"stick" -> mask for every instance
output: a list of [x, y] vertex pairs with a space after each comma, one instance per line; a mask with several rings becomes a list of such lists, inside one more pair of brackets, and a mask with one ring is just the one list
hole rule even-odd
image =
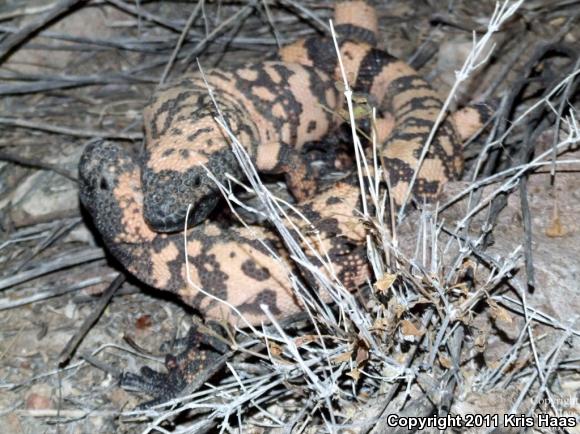
[[82, 325], [72, 338], [70, 339], [65, 347], [59, 355], [59, 367], [65, 366], [70, 360], [74, 352], [84, 337], [90, 329], [96, 322], [116, 292], [126, 279], [124, 275], [120, 274], [111, 283], [105, 292], [101, 296], [97, 305], [91, 314], [87, 317]]
[[55, 20], [65, 14], [76, 5], [86, 1], [84, 0], [64, 0], [59, 3], [50, 11], [45, 15], [25, 26], [18, 32], [8, 37], [0, 47], [0, 64], [12, 53], [12, 51], [26, 41], [30, 37], [37, 33], [47, 24]]
[[139, 140], [143, 139], [143, 135], [141, 132], [137, 133], [121, 133], [96, 130], [78, 129], [61, 126], [55, 126], [43, 123], [30, 121], [19, 119], [15, 119], [0, 117], [0, 125], [7, 125], [11, 126], [45, 131], [57, 134], [69, 135], [74, 137], [95, 138], [109, 139], [130, 140]]

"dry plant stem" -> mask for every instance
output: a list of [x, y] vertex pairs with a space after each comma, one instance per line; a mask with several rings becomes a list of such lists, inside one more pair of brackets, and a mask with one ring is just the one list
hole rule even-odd
[[269, 5], [268, 4], [269, 0], [261, 0], [267, 19], [270, 26], [276, 42], [276, 46], [279, 50], [282, 46], [282, 45], [280, 41], [280, 37], [272, 16]]
[[[562, 336], [560, 340], [556, 344], [543, 358], [540, 366], [537, 366], [538, 370], [531, 375], [525, 385], [520, 394], [510, 409], [510, 414], [514, 414], [517, 412], [525, 397], [528, 393], [532, 385], [536, 381], [540, 371], [546, 371], [545, 380], [540, 383], [540, 388], [533, 401], [528, 414], [534, 411], [537, 404], [547, 389], [546, 381], [551, 375], [554, 368], [557, 363], [558, 356], [562, 347], [567, 339], [571, 336], [569, 332]], [[557, 408], [555, 408], [553, 399], [548, 399], [554, 411], [558, 414]]]
[[12, 238], [5, 241], [0, 244], [0, 251], [10, 245], [33, 240], [36, 240], [40, 238], [44, 238], [46, 235], [44, 230], [40, 232], [34, 233], [27, 232], [27, 235], [19, 234], [12, 234]]
[[491, 297], [493, 300], [498, 302], [508, 309], [516, 312], [521, 315], [525, 315], [527, 311], [535, 322], [560, 330], [565, 331], [569, 330], [572, 335], [576, 337], [580, 337], [580, 329], [574, 329], [564, 324], [555, 318], [541, 311], [529, 306], [524, 307], [523, 303], [505, 295]]
[[479, 170], [482, 166], [487, 155], [492, 148], [502, 146], [505, 139], [512, 133], [513, 129], [520, 125], [527, 117], [545, 104], [550, 104], [550, 99], [565, 89], [569, 82], [575, 80], [576, 76], [580, 74], [580, 69], [576, 69], [554, 87], [546, 96], [535, 103], [522, 113], [515, 120], [511, 121], [509, 125], [501, 135], [495, 140], [487, 145], [482, 151], [480, 157], [476, 166], [477, 168], [475, 172], [474, 177], [479, 174]]
[[[487, 185], [499, 182], [504, 178], [515, 172], [519, 172], [527, 169], [531, 172], [534, 172], [538, 169], [546, 166], [550, 167], [555, 164], [556, 166], [561, 165], [580, 164], [580, 159], [563, 159], [555, 161], [555, 163], [551, 161], [547, 162], [538, 161], [512, 167], [472, 183], [465, 189], [451, 198], [439, 207], [442, 210], [446, 209], [466, 195], [471, 193]], [[565, 148], [559, 150], [562, 152], [568, 151]]]
[[256, 0], [249, 0], [247, 4], [227, 19], [223, 21], [195, 46], [185, 58], [183, 62], [184, 64], [188, 64], [191, 60], [201, 52], [208, 42], [231, 25], [244, 20], [248, 16], [249, 16], [256, 5]]
[[162, 85], [165, 81], [170, 71], [186, 37], [190, 30], [190, 29], [198, 15], [205, 0], [200, 0], [192, 11], [181, 33], [178, 41], [165, 68], [159, 81], [159, 85]]
[[[366, 157], [357, 133], [352, 96], [353, 94], [350, 88], [342, 60], [332, 20], [330, 20], [329, 24], [339, 64], [345, 90], [344, 93], [347, 103], [349, 118], [357, 168], [358, 179], [362, 202], [362, 216], [365, 221], [370, 221], [370, 217], [367, 202], [367, 186], [365, 186], [363, 172], [369, 180], [368, 187], [368, 192], [376, 211], [376, 223], [381, 234], [389, 233], [385, 227], [384, 216], [387, 192], [381, 202], [379, 189], [382, 172], [382, 168], [379, 169], [376, 130], [373, 126], [371, 130], [371, 140], [373, 148], [373, 163], [374, 183], [370, 181], [373, 178], [369, 169]], [[377, 278], [383, 278], [384, 268], [376, 252], [376, 248], [369, 234], [367, 235], [366, 242], [369, 259], [373, 268], [374, 274]], [[393, 223], [390, 237], [396, 245], [396, 234], [394, 222], [394, 216], [391, 212]], [[390, 264], [390, 249], [384, 249], [386, 263]], [[371, 125], [374, 125], [376, 120], [376, 110], [373, 109], [371, 121]], [[391, 202], [391, 209], [394, 209], [392, 196], [388, 195]]]
[[[97, 74], [84, 76], [58, 75], [53, 76], [49, 75], [38, 76], [33, 74], [0, 74], [0, 79], [24, 81], [31, 81], [30, 83], [0, 84], [0, 95], [18, 95], [54, 91], [64, 89], [77, 88], [85, 86], [112, 84], [147, 83], [153, 83], [157, 81], [153, 78], [142, 75], [139, 79], [130, 77], [128, 74], [107, 74], [99, 75]], [[16, 119], [7, 118], [3, 118], [7, 121], [13, 122]]]
[[55, 126], [48, 124], [39, 122], [29, 121], [21, 119], [15, 119], [0, 117], [0, 125], [6, 125], [10, 126], [44, 131], [57, 134], [67, 135], [75, 137], [111, 139], [126, 140], [143, 140], [143, 133], [125, 133], [109, 132], [96, 130], [78, 129], [66, 127]]
[[52, 8], [43, 16], [38, 18], [22, 28], [19, 32], [7, 37], [0, 46], [0, 65], [9, 56], [12, 51], [26, 41], [30, 37], [34, 35], [46, 25], [64, 15], [75, 6], [87, 0], [62, 0]]
[[281, 0], [282, 2], [287, 4], [299, 11], [305, 16], [310, 19], [317, 24], [322, 29], [330, 33], [331, 31], [330, 27], [315, 14], [311, 12], [308, 8], [304, 7], [301, 3], [291, 0]]
[[482, 90], [481, 96], [479, 99], [482, 101], [489, 101], [496, 92], [500, 85], [505, 82], [505, 80], [510, 72], [520, 60], [522, 55], [529, 50], [529, 46], [525, 43], [520, 43], [507, 61], [502, 62], [503, 64], [500, 70], [495, 75], [494, 80], [489, 84], [486, 83], [485, 89]]
[[[15, 409], [9, 412], [23, 417], [44, 418], [57, 418], [62, 423], [66, 422], [66, 420], [60, 420], [61, 418], [65, 419], [75, 419], [79, 420], [87, 418], [101, 418], [105, 417], [110, 418], [114, 418], [118, 417], [120, 413], [117, 411], [108, 411], [104, 410], [96, 411], [91, 410], [57, 409]], [[2, 415], [1, 409], [0, 411], [0, 415]]]
[[59, 356], [59, 366], [61, 367], [67, 364], [70, 360], [74, 352], [84, 337], [96, 322], [116, 292], [125, 280], [125, 276], [120, 274], [113, 281], [101, 296], [97, 305], [91, 313], [85, 320], [82, 325], [75, 334], [68, 342], [65, 347], [61, 352]]
[[522, 213], [522, 222], [524, 229], [524, 251], [525, 265], [527, 280], [527, 285], [531, 288], [535, 287], [535, 276], [533, 259], [532, 240], [532, 224], [528, 198], [527, 179], [527, 175], [524, 175], [520, 180], [519, 186], [520, 202], [520, 206]]
[[[531, 363], [532, 359], [530, 352], [535, 351], [532, 347], [531, 342], [528, 340], [523, 343], [519, 351], [522, 355], [517, 363], [525, 366], [518, 366], [514, 369], [508, 369], [498, 383], [496, 387], [507, 387], [511, 384], [526, 378], [534, 372], [537, 371], [537, 366]], [[534, 338], [537, 342], [545, 340], [546, 336], [545, 334]], [[524, 349], [528, 351], [527, 353], [524, 353]], [[534, 354], [534, 358], [538, 355]], [[535, 359], [533, 363], [536, 363]]]
[[353, 93], [349, 85], [347, 77], [342, 60], [332, 20], [330, 20], [329, 24], [339, 64], [343, 82], [345, 89], [344, 93], [347, 103], [353, 143], [355, 150], [355, 154], [359, 183], [361, 194], [363, 210], [363, 216], [368, 219], [368, 209], [366, 199], [366, 190], [363, 178], [362, 167], [361, 161], [366, 162], [362, 148], [362, 146], [356, 146], [360, 143], [356, 131], [356, 125], [352, 97]]
[[101, 259], [105, 257], [104, 251], [99, 248], [90, 248], [80, 251], [75, 251], [54, 260], [45, 262], [32, 269], [23, 271], [17, 274], [0, 278], [0, 291], [50, 273], [88, 262], [92, 262]]
[[493, 50], [493, 45], [488, 52], [484, 54], [493, 33], [497, 32], [503, 23], [511, 17], [517, 10], [523, 2], [523, 0], [519, 0], [511, 5], [506, 1], [500, 6], [498, 2], [491, 18], [486, 32], [478, 42], [474, 33], [473, 37], [473, 47], [463, 65], [460, 71], [456, 72], [456, 80], [436, 120], [424, 145], [419, 159], [402, 204], [398, 214], [398, 221], [401, 222], [405, 214], [404, 212], [420, 169], [438, 129], [447, 114], [448, 108], [460, 85], [469, 78], [470, 74], [477, 69], [488, 60]]
[[12, 154], [5, 151], [0, 151], [0, 161], [7, 161], [24, 166], [42, 169], [52, 171], [69, 179], [76, 182], [78, 180], [76, 173], [63, 168], [55, 164], [48, 163], [36, 158], [30, 157], [25, 157], [17, 155]]
[[[549, 371], [547, 375], [544, 374], [543, 369], [542, 363], [540, 362], [537, 347], [535, 342], [536, 340], [533, 333], [531, 326], [531, 322], [527, 321], [527, 325], [526, 329], [535, 364], [536, 371], [540, 379], [541, 384], [545, 386], [547, 379], [550, 375]], [[525, 291], [522, 295], [522, 302], [524, 306], [527, 306], [527, 297]], [[549, 390], [545, 391], [550, 401], [554, 402], [550, 392]], [[528, 312], [526, 309], [526, 320], [529, 319]], [[544, 395], [540, 391], [539, 396]], [[567, 335], [566, 340], [569, 336], [569, 330]]]
[[[566, 86], [559, 105], [557, 114], [556, 121], [554, 128], [553, 148], [553, 152], [552, 159], [553, 165], [551, 169], [552, 182], [555, 183], [556, 171], [556, 163], [557, 153], [556, 148], [559, 138], [560, 129], [562, 117], [563, 117], [564, 109], [569, 103], [569, 97], [571, 93], [572, 89], [576, 89], [578, 87], [574, 80], [570, 80]], [[580, 70], [580, 56], [579, 56], [574, 66], [573, 70]]]
[[[541, 154], [529, 163], [524, 166], [505, 182], [504, 184], [478, 203], [475, 207], [468, 212], [461, 221], [457, 223], [457, 230], [464, 228], [469, 220], [476, 214], [490, 203], [494, 197], [501, 193], [507, 193], [513, 189], [518, 184], [520, 176], [521, 176], [537, 163], [548, 157], [553, 153], [553, 149], [549, 149]], [[571, 131], [568, 138], [558, 144], [557, 151], [566, 150], [571, 146], [580, 142], [580, 130]]]
[[123, 11], [133, 15], [140, 19], [144, 17], [148, 20], [177, 33], [181, 33], [182, 29], [170, 21], [159, 17], [149, 12], [142, 8], [135, 7], [121, 0], [106, 0], [106, 2], [111, 4]]
[[97, 285], [115, 278], [119, 273], [112, 273], [105, 275], [86, 279], [75, 283], [64, 288], [55, 286], [51, 286], [39, 288], [18, 289], [20, 293], [28, 290], [34, 292], [33, 295], [17, 298], [15, 299], [13, 296], [0, 298], [0, 311], [26, 305], [51, 298], [60, 296], [89, 287], [93, 287]]
[[[217, 120], [225, 131], [229, 136], [233, 145], [233, 150], [242, 168], [248, 177], [253, 188], [266, 207], [269, 216], [273, 225], [282, 236], [290, 252], [292, 259], [304, 265], [310, 263], [300, 246], [285, 226], [278, 213], [285, 214], [272, 198], [269, 192], [260, 181], [257, 173], [251, 162], [250, 158], [243, 147], [233, 135], [227, 126], [221, 114]], [[312, 267], [315, 277], [322, 286], [331, 296], [335, 296], [331, 282], [313, 266]], [[341, 296], [352, 299], [352, 297], [344, 288], [340, 288]], [[337, 282], [336, 278], [332, 272], [332, 266], [327, 269], [333, 277], [332, 281]], [[326, 317], [329, 324], [335, 323], [331, 315]], [[325, 263], [317, 252], [313, 251], [321, 262]], [[308, 294], [296, 294], [302, 298]], [[301, 236], [300, 231], [297, 232]], [[292, 222], [287, 222], [293, 225]]]
[[122, 374], [122, 370], [114, 366], [101, 361], [94, 356], [87, 352], [85, 352], [79, 356], [84, 361], [98, 369], [116, 378], [120, 378]]
[[[494, 147], [497, 142], [495, 139], [497, 135], [503, 132], [505, 128], [505, 120], [511, 107], [511, 95], [505, 94], [501, 99], [499, 106], [496, 112], [492, 130], [486, 139], [483, 148], [480, 152], [470, 176], [470, 180], [472, 184], [477, 181], [477, 178], [481, 176], [489, 176], [492, 174], [487, 172], [487, 167], [495, 166], [495, 159], [497, 159], [499, 150], [494, 148]], [[473, 206], [473, 203], [477, 203], [481, 194], [470, 194], [468, 207], [470, 210]]]
[[15, 272], [20, 272], [31, 260], [57, 240], [67, 235], [82, 221], [81, 218], [74, 218], [74, 219], [62, 222], [62, 224], [57, 226], [36, 246], [26, 255], [14, 269]]
[[47, 12], [54, 8], [56, 3], [49, 3], [49, 4], [38, 6], [24, 6], [13, 9], [0, 14], [0, 21], [8, 20], [22, 16], [33, 15], [41, 13]]

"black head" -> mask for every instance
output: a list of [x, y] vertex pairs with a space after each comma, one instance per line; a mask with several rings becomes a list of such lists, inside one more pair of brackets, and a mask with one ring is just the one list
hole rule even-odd
[[158, 173], [144, 170], [142, 179], [144, 190], [144, 219], [155, 232], [177, 232], [184, 229], [188, 207], [192, 205], [189, 214], [188, 226], [196, 225], [204, 221], [213, 210], [221, 198], [221, 194], [215, 184], [210, 178], [203, 167], [196, 167], [184, 172], [164, 170]]

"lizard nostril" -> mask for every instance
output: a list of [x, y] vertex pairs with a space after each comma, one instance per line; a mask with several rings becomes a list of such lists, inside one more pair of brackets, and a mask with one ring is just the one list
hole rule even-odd
[[106, 178], [105, 177], [101, 177], [100, 179], [99, 188], [102, 190], [109, 190], [109, 184]]
[[199, 175], [194, 175], [191, 177], [186, 179], [184, 183], [185, 183], [186, 186], [191, 187], [199, 187], [201, 184], [201, 179]]

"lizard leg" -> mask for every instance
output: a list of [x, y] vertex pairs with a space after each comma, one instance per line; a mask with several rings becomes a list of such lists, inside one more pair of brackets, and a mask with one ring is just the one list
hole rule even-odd
[[119, 381], [121, 388], [145, 393], [155, 398], [142, 404], [138, 408], [145, 408], [162, 403], [178, 396], [187, 386], [189, 394], [221, 368], [225, 359], [224, 355], [227, 351], [227, 347], [222, 341], [199, 329], [198, 325], [193, 322], [185, 338], [176, 343], [184, 349], [178, 355], [167, 354], [165, 358], [165, 367], [168, 373], [162, 373], [147, 367], [142, 367], [139, 374], [124, 372], [121, 376]]
[[256, 162], [257, 167], [262, 173], [271, 174], [284, 174], [288, 187], [297, 201], [301, 202], [313, 196], [317, 190], [317, 172], [307, 160], [303, 152], [285, 144], [273, 143], [274, 144], [263, 145], [258, 151]]

